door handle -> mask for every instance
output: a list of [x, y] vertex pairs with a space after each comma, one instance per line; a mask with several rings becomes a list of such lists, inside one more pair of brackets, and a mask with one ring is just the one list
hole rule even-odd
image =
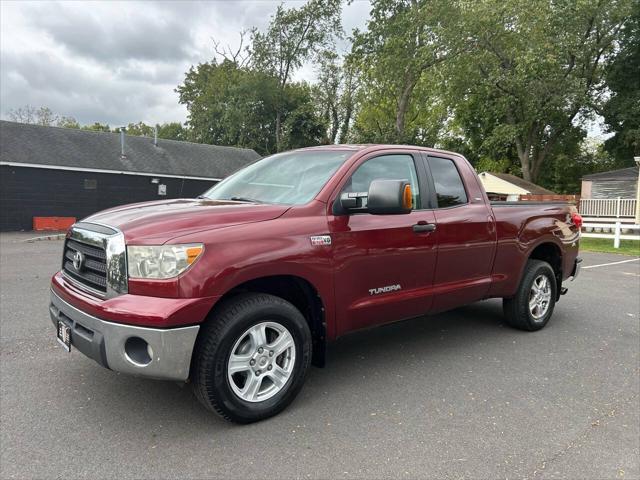
[[412, 226], [414, 233], [432, 232], [436, 230], [436, 225], [432, 223], [428, 223], [426, 222], [422, 221]]

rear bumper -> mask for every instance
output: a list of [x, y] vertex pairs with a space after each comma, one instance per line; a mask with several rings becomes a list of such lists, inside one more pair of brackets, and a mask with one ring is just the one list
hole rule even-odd
[[578, 257], [579, 258], [576, 258], [574, 262], [574, 266], [572, 271], [570, 277], [572, 281], [576, 279], [578, 276], [580, 272], [581, 268], [582, 258]]
[[59, 320], [71, 328], [71, 342], [73, 347], [106, 368], [120, 372], [159, 379], [184, 381], [188, 378], [192, 353], [199, 329], [199, 325], [175, 328], [161, 329], [133, 326], [110, 322], [91, 315], [71, 305], [51, 290], [50, 317], [55, 326]]

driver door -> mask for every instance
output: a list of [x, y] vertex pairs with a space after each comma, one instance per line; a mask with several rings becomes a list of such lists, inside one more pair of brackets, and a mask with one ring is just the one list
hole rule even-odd
[[426, 174], [418, 152], [409, 153], [405, 150], [401, 152], [375, 153], [356, 164], [341, 187], [334, 201], [338, 201], [342, 192], [367, 192], [371, 181], [378, 179], [409, 180], [412, 188], [414, 208], [410, 214], [388, 215], [374, 215], [367, 213], [353, 213], [346, 215], [329, 215], [329, 228], [333, 243], [337, 330], [337, 334], [341, 335], [351, 331], [422, 315], [430, 309], [432, 302], [431, 290], [436, 262], [436, 230], [431, 230], [435, 225], [435, 216], [430, 204], [430, 195], [426, 194]]

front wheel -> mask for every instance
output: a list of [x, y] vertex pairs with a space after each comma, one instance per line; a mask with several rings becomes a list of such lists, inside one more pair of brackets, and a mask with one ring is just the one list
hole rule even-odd
[[503, 304], [504, 315], [508, 324], [515, 328], [530, 331], [542, 329], [547, 323], [552, 315], [557, 297], [557, 284], [554, 270], [548, 263], [540, 260], [529, 260], [526, 265], [524, 273], [516, 295], [512, 298], [504, 299]]
[[228, 420], [239, 423], [248, 423], [264, 419], [279, 413], [293, 400], [302, 387], [311, 359], [311, 334], [305, 318], [291, 303], [273, 295], [251, 293], [237, 296], [226, 302], [205, 325], [196, 344], [191, 378], [196, 397], [209, 409], [216, 412]]

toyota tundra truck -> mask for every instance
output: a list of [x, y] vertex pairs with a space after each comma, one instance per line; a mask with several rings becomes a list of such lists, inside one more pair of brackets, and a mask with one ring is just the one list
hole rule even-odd
[[445, 311], [487, 298], [502, 298], [505, 321], [515, 328], [534, 332], [546, 326], [561, 295], [567, 292], [563, 282], [578, 275], [581, 217], [573, 206], [563, 203], [519, 202], [490, 202], [472, 166], [460, 154], [421, 147], [384, 145], [335, 145], [294, 150], [263, 158], [236, 172], [196, 199], [178, 199], [126, 205], [97, 213], [73, 225], [65, 237], [61, 269], [51, 281], [50, 317], [57, 330], [57, 339], [67, 351], [76, 349], [110, 370], [146, 377], [190, 383], [198, 400], [208, 409], [233, 422], [250, 423], [281, 412], [299, 393], [310, 365], [324, 366], [326, 343], [357, 330]]

